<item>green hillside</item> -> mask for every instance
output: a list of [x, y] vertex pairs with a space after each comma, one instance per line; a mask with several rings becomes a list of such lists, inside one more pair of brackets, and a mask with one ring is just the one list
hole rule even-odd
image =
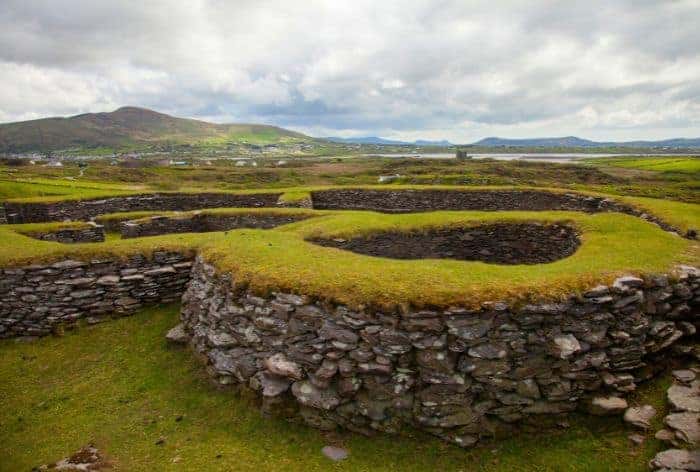
[[276, 143], [309, 141], [311, 138], [299, 133], [273, 126], [253, 124], [215, 124], [197, 120], [178, 118], [146, 109], [134, 107], [123, 107], [113, 112], [105, 113], [88, 113], [65, 118], [48, 118], [14, 123], [0, 124], [0, 152], [54, 151], [75, 148], [100, 148], [123, 149], [151, 147], [161, 145], [223, 145], [230, 143], [271, 144]]

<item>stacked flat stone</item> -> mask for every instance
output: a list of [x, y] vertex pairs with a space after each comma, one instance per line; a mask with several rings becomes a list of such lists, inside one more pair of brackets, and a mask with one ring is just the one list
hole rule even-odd
[[39, 264], [18, 268], [0, 269], [0, 338], [19, 336], [44, 336], [61, 327], [69, 326], [84, 318], [94, 323], [107, 316], [131, 314], [146, 305], [179, 300], [190, 278], [191, 256], [169, 252], [155, 252], [152, 258], [133, 256], [124, 261], [115, 259], [86, 261], [67, 260], [49, 264]]
[[469, 191], [449, 190], [412, 190], [408, 189], [394, 190], [344, 189], [331, 189], [310, 192], [314, 209], [338, 209], [369, 210], [393, 213], [412, 211], [463, 210], [494, 211], [523, 210], [529, 211], [556, 210], [592, 212], [615, 212], [633, 215], [653, 223], [665, 230], [675, 232], [691, 239], [697, 238], [698, 227], [682, 231], [656, 217], [631, 206], [620, 203], [611, 199], [574, 193], [558, 193], [535, 190], [473, 190]]
[[305, 297], [281, 292], [265, 298], [233, 290], [231, 275], [221, 274], [200, 258], [194, 263], [192, 280], [183, 298], [182, 327], [195, 350], [207, 361], [209, 374], [221, 384], [239, 384], [258, 391], [265, 411], [285, 411], [290, 407], [308, 423], [319, 428], [343, 427], [364, 433], [397, 431], [405, 423], [462, 446], [471, 446], [481, 438], [512, 430], [515, 424], [541, 415], [562, 414], [583, 407], [616, 405], [618, 414], [627, 406], [621, 399], [665, 365], [659, 361], [676, 353], [692, 353], [699, 318], [700, 280], [697, 269], [682, 267], [676, 277], [620, 278], [611, 286], [601, 286], [563, 302], [516, 307], [497, 302], [484, 304], [478, 311], [455, 307], [443, 310], [421, 310], [399, 313], [351, 309], [346, 306], [317, 302]]
[[209, 208], [234, 207], [275, 207], [281, 193], [234, 194], [230, 193], [199, 193], [193, 194], [171, 193], [149, 194], [111, 197], [99, 199], [70, 200], [55, 202], [4, 202], [8, 222], [12, 224], [54, 221], [87, 221], [97, 216], [111, 213], [152, 210], [159, 211], [179, 211]]
[[120, 229], [122, 239], [165, 234], [199, 232], [226, 231], [241, 228], [252, 228], [267, 229], [305, 219], [309, 215], [279, 215], [259, 213], [225, 215], [221, 214], [210, 214], [198, 212], [190, 215], [166, 216], [156, 216], [149, 218], [121, 222]]
[[270, 207], [283, 206], [322, 209], [349, 209], [391, 212], [452, 210], [485, 210], [489, 211], [514, 210], [562, 210], [592, 212], [618, 212], [636, 216], [659, 225], [662, 229], [675, 232], [692, 239], [697, 238], [697, 227], [683, 232], [663, 221], [636, 208], [605, 198], [573, 193], [559, 193], [536, 190], [411, 190], [331, 189], [310, 192], [310, 199], [288, 202], [280, 201], [281, 193], [234, 194], [228, 193], [202, 193], [194, 194], [162, 193], [134, 195], [72, 201], [46, 202], [4, 202], [7, 222], [14, 224], [53, 221], [84, 221], [110, 213], [149, 210], [160, 211], [177, 211], [227, 207]]
[[649, 465], [654, 469], [659, 470], [700, 471], [700, 409], [700, 379], [698, 375], [700, 368], [696, 366], [689, 369], [673, 371], [674, 382], [667, 392], [667, 398], [671, 411], [664, 419], [665, 428], [656, 433], [656, 438], [671, 444], [674, 448], [658, 453]]
[[105, 236], [104, 226], [91, 222], [87, 222], [83, 228], [74, 228], [62, 229], [38, 233], [32, 233], [30, 236], [40, 240], [72, 244], [70, 243], [77, 243], [104, 242]]

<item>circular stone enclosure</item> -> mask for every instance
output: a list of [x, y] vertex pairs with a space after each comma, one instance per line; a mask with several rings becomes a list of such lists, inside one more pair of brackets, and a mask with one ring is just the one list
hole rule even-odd
[[576, 229], [564, 224], [512, 223], [496, 223], [471, 227], [432, 228], [422, 231], [388, 231], [349, 239], [333, 238], [313, 238], [308, 241], [323, 246], [346, 250], [365, 255], [398, 259], [450, 259], [501, 264], [537, 264], [553, 262], [572, 255], [581, 244]]

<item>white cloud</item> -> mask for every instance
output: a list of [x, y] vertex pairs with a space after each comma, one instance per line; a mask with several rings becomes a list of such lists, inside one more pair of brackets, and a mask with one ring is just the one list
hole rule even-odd
[[5, 0], [0, 11], [0, 121], [110, 109], [125, 104], [146, 106], [177, 115], [225, 120], [269, 122], [318, 134], [374, 134], [405, 138], [417, 137], [444, 138], [465, 142], [488, 135], [530, 136], [576, 134], [595, 139], [656, 138], [679, 135], [700, 135], [700, 12], [696, 0], [662, 1], [585, 2], [408, 1], [254, 0], [227, 2], [220, 0], [169, 1]]

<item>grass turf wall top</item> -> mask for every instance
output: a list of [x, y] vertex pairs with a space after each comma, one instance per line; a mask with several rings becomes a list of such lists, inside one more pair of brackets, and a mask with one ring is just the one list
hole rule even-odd
[[[418, 307], [474, 306], [486, 300], [520, 302], [560, 298], [626, 274], [668, 273], [679, 263], [697, 265], [700, 261], [698, 243], [680, 238], [636, 217], [615, 213], [584, 214], [575, 212], [546, 211], [542, 212], [485, 212], [453, 211], [392, 215], [361, 211], [314, 211], [318, 216], [268, 230], [244, 229], [211, 233], [187, 233], [71, 245], [36, 240], [20, 234], [24, 225], [0, 225], [0, 267], [17, 266], [69, 258], [81, 260], [124, 258], [137, 254], [149, 255], [158, 250], [178, 251], [192, 254], [198, 252], [221, 271], [231, 273], [235, 284], [259, 294], [280, 291], [302, 294], [355, 307], [372, 306], [389, 310], [407, 306]], [[306, 239], [314, 237], [346, 237], [386, 231], [406, 231], [448, 226], [468, 226], [496, 223], [518, 222], [565, 223], [576, 226], [583, 244], [572, 256], [549, 264], [529, 265], [499, 265], [473, 261], [460, 261], [440, 259], [398, 260], [371, 257], [309, 243]], [[247, 209], [247, 214], [259, 211]]]
[[558, 188], [527, 186], [510, 186], [506, 185], [488, 186], [426, 185], [406, 184], [383, 185], [334, 185], [293, 187], [242, 189], [231, 190], [221, 189], [213, 189], [208, 191], [200, 189], [164, 190], [151, 189], [147, 190], [96, 190], [100, 194], [96, 197], [88, 191], [83, 197], [80, 193], [72, 194], [35, 196], [12, 198], [7, 199], [8, 202], [19, 203], [54, 203], [64, 201], [71, 201], [98, 198], [152, 194], [201, 194], [205, 193], [222, 194], [243, 194], [280, 193], [282, 201], [296, 201], [304, 199], [314, 191], [341, 189], [400, 190], [448, 190], [471, 191], [494, 190], [531, 190], [546, 191], [554, 193], [578, 193], [583, 195], [600, 196], [614, 198], [614, 196], [599, 194], [592, 192]]
[[[531, 301], [548, 298], [560, 298], [602, 283], [609, 283], [619, 275], [669, 272], [678, 263], [698, 264], [698, 244], [678, 237], [635, 217], [613, 213], [589, 215], [572, 212], [437, 212], [422, 214], [380, 215], [369, 212], [349, 212], [343, 215], [330, 215], [300, 222], [268, 232], [248, 231], [235, 238], [228, 238], [217, 244], [203, 246], [200, 253], [221, 270], [233, 273], [235, 280], [259, 293], [281, 290], [326, 298], [355, 307], [370, 304], [385, 308], [408, 305], [416, 307], [474, 306], [482, 301]], [[314, 237], [349, 237], [383, 231], [403, 231], [442, 226], [470, 226], [483, 223], [533, 222], [570, 223], [580, 231], [582, 243], [578, 251], [570, 257], [548, 264], [507, 266], [471, 261], [436, 260], [394, 260], [358, 255], [347, 251], [310, 244], [303, 239]]]
[[644, 197], [618, 196], [614, 198], [618, 201], [639, 209], [657, 217], [684, 233], [691, 229], [700, 230], [700, 204], [688, 203]]

